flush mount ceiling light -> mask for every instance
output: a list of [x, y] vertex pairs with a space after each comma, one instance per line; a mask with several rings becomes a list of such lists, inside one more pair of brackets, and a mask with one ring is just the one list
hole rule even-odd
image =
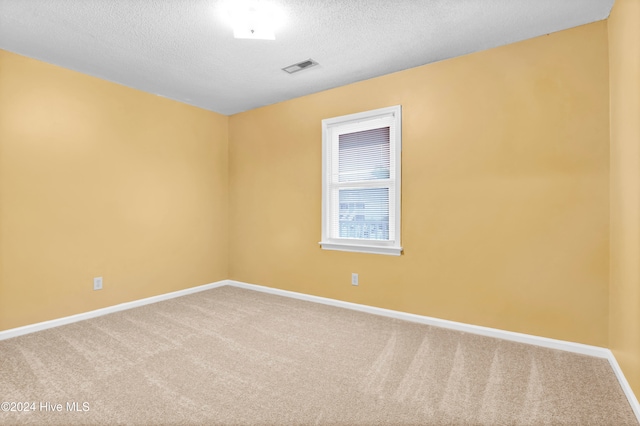
[[252, 39], [275, 40], [275, 29], [281, 20], [281, 15], [273, 5], [260, 0], [232, 0], [225, 3], [225, 12], [227, 19], [232, 25], [235, 38], [244, 39]]

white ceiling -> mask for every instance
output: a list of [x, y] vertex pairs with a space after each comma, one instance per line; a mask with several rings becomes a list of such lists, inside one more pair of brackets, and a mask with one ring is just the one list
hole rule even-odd
[[[605, 19], [609, 14], [614, 0], [270, 0], [283, 11], [284, 21], [274, 41], [233, 39], [232, 28], [220, 17], [220, 0], [0, 0], [0, 48], [227, 115], [425, 64]], [[320, 65], [291, 75], [280, 69], [309, 58], [315, 59]]]

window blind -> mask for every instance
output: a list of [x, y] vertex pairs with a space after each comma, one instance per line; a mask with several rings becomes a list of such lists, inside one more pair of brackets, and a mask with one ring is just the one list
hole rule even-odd
[[334, 140], [337, 146], [334, 146], [334, 160], [337, 160], [332, 178], [333, 186], [332, 195], [334, 208], [331, 215], [331, 227], [334, 238], [392, 241], [395, 235], [393, 209], [390, 205], [394, 199], [393, 194], [394, 187], [391, 152], [391, 127], [387, 125], [382, 127], [347, 133], [340, 133]]
[[338, 148], [339, 178], [339, 182], [347, 182], [386, 179], [390, 178], [390, 130], [388, 126], [386, 127], [373, 129], [339, 135]]

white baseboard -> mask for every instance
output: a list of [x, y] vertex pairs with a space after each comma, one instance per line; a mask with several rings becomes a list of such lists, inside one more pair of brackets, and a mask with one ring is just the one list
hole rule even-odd
[[640, 422], [640, 404], [618, 364], [611, 350], [606, 348], [560, 340], [474, 325], [408, 313], [316, 296], [252, 284], [227, 279], [228, 284], [232, 286], [328, 305], [354, 310], [377, 315], [449, 329], [517, 342], [601, 358], [608, 360], [639, 422]]
[[0, 341], [11, 338], [68, 324], [113, 313], [146, 305], [198, 292], [220, 287], [228, 284], [227, 280], [224, 280], [212, 283], [168, 293], [123, 303], [87, 312], [42, 322], [6, 330], [0, 332]]
[[606, 359], [608, 360], [639, 422], [640, 422], [640, 405], [612, 352], [606, 348], [548, 338], [446, 320], [370, 306], [257, 285], [231, 280], [223, 280], [217, 282], [124, 303], [79, 314], [11, 329], [0, 332], [0, 340], [3, 340], [104, 315], [170, 299], [227, 285], [277, 295], [354, 310], [367, 313], [449, 329], [559, 350]]
[[610, 351], [606, 348], [559, 340], [503, 330], [446, 320], [409, 313], [353, 303], [327, 298], [289, 291], [229, 280], [228, 283], [233, 286], [319, 303], [398, 319], [413, 322], [470, 333], [528, 344], [602, 358], [608, 358]]
[[610, 355], [608, 358], [610, 364], [635, 414], [637, 418], [640, 424], [640, 404], [620, 367], [613, 353], [614, 352], [609, 351]]

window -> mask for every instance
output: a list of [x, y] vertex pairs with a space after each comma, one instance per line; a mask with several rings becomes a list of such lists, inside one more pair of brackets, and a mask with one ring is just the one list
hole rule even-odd
[[325, 249], [395, 255], [400, 255], [402, 248], [400, 244], [401, 112], [400, 105], [366, 112], [323, 120], [323, 173], [322, 236], [321, 247]]

